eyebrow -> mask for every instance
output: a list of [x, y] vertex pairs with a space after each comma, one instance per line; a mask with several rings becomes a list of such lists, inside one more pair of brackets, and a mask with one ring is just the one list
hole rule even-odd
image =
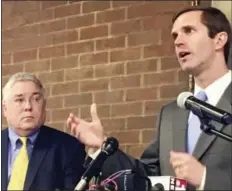
[[[38, 95], [42, 95], [42, 93], [40, 92], [34, 92], [33, 91], [32, 96]], [[14, 97], [22, 97], [24, 95], [22, 94], [15, 94]]]
[[[186, 25], [185, 25], [180, 28], [182, 30], [188, 28], [195, 28], [195, 26], [193, 25], [188, 25], [190, 24]], [[173, 33], [177, 33], [178, 32], [172, 31], [171, 34]]]
[[[184, 25], [186, 26], [182, 26], [180, 30], [188, 29], [191, 28], [195, 28], [195, 26], [191, 25]], [[172, 31], [171, 34], [171, 36], [177, 35], [178, 33], [174, 31]]]

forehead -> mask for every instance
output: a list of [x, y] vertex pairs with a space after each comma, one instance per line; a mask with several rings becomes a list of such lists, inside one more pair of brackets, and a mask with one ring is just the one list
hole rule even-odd
[[9, 94], [13, 95], [11, 96], [17, 95], [32, 94], [36, 92], [40, 92], [40, 89], [34, 82], [30, 81], [18, 81], [14, 83], [9, 90]]
[[175, 21], [173, 24], [172, 29], [172, 33], [175, 32], [177, 32], [186, 26], [203, 26], [202, 21], [201, 23], [201, 19], [202, 11], [190, 11], [185, 13], [184, 13], [179, 16]]

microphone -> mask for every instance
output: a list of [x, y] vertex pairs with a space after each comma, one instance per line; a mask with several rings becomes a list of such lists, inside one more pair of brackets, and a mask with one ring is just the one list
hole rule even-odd
[[180, 108], [187, 109], [191, 110], [193, 113], [199, 117], [203, 118], [210, 119], [214, 120], [222, 124], [227, 125], [232, 124], [232, 114], [228, 112], [224, 111], [209, 104], [200, 100], [193, 96], [194, 95], [190, 92], [183, 92], [181, 93], [180, 93], [177, 99], [177, 104]]
[[150, 191], [164, 191], [165, 190], [163, 185], [160, 183], [156, 183], [152, 188], [152, 190]]
[[101, 167], [107, 158], [109, 156], [116, 152], [118, 148], [119, 144], [117, 139], [113, 137], [109, 137], [103, 142], [102, 146], [101, 151], [94, 160], [91, 161], [87, 169], [82, 176], [81, 180], [79, 182], [75, 188], [75, 190], [80, 190], [78, 191], [85, 189], [86, 186], [94, 175], [95, 177], [99, 172], [101, 168]]

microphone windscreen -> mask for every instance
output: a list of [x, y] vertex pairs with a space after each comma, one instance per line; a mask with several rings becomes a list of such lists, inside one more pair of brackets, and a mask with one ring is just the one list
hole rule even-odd
[[185, 109], [186, 109], [185, 103], [188, 97], [189, 98], [191, 96], [192, 96], [194, 95], [190, 92], [183, 92], [179, 94], [177, 98], [177, 103], [178, 107]]
[[115, 153], [118, 149], [119, 145], [119, 143], [117, 139], [113, 137], [109, 137], [103, 142], [102, 146], [102, 150], [106, 151], [107, 155], [111, 155]]
[[165, 190], [163, 185], [160, 183], [156, 183], [152, 188], [152, 190], [150, 191], [164, 191]]

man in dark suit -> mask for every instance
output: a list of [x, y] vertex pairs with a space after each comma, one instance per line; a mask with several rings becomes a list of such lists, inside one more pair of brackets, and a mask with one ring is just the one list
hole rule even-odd
[[37, 190], [74, 189], [80, 178], [83, 172], [83, 165], [85, 158], [85, 152], [84, 145], [72, 136], [44, 125], [46, 112], [45, 109], [46, 103], [43, 86], [39, 80], [33, 75], [29, 73], [17, 73], [10, 78], [3, 90], [3, 111], [8, 124], [8, 128], [2, 130], [1, 140], [2, 158], [1, 185], [2, 190]]
[[[189, 189], [210, 190], [232, 190], [231, 179], [232, 181], [232, 144], [228, 141], [214, 135], [208, 135], [201, 131], [199, 118], [192, 113], [178, 107], [176, 101], [162, 107], [158, 120], [156, 136], [153, 142], [145, 151], [142, 155], [141, 160], [134, 159], [121, 151], [119, 151], [107, 159], [102, 168], [103, 177], [107, 177], [111, 174], [122, 169], [132, 169], [138, 173], [148, 176], [176, 176], [187, 180], [189, 184]], [[193, 76], [195, 84], [194, 95], [210, 104], [227, 111], [231, 113], [232, 95], [231, 73], [226, 63], [228, 59], [229, 49], [231, 37], [231, 30], [230, 25], [224, 14], [219, 10], [215, 8], [190, 7], [181, 11], [173, 18], [173, 25], [171, 33], [174, 41], [176, 54], [182, 70], [187, 72]], [[95, 103], [91, 107], [92, 122], [89, 123], [71, 114], [67, 120], [67, 124], [70, 128], [72, 132], [80, 141], [96, 150], [95, 148], [99, 148], [103, 141], [105, 136], [100, 120], [97, 115]], [[225, 127], [219, 123], [212, 121], [216, 129], [231, 136], [232, 126]]]

